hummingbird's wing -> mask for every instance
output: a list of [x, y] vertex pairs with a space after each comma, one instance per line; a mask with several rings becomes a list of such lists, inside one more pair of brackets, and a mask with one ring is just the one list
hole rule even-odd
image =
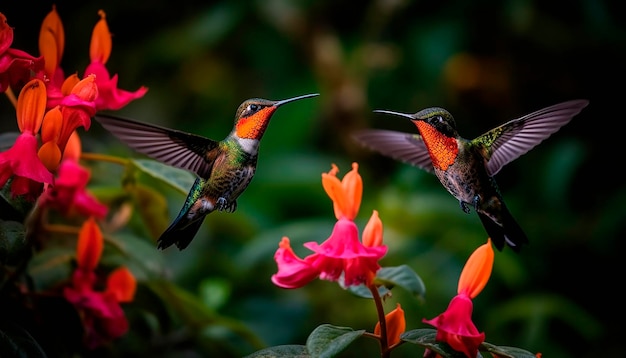
[[565, 125], [589, 103], [587, 100], [572, 100], [551, 106], [510, 121], [485, 133], [473, 141], [482, 143], [486, 149], [485, 156], [487, 160], [486, 168], [489, 175], [493, 177], [505, 165], [526, 153]]
[[209, 151], [218, 146], [218, 142], [204, 137], [155, 125], [104, 114], [99, 114], [94, 117], [106, 129], [130, 147], [152, 158], [169, 165], [194, 172], [202, 178], [208, 178], [214, 163], [206, 156]]
[[416, 166], [431, 173], [434, 172], [433, 165], [427, 149], [420, 135], [387, 130], [369, 129], [355, 131], [351, 136], [364, 146], [399, 161]]

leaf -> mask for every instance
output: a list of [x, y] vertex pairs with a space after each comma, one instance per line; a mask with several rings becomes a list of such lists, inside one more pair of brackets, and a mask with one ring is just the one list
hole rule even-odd
[[173, 188], [186, 195], [193, 184], [195, 180], [195, 176], [191, 172], [164, 164], [158, 161], [145, 159], [132, 159], [129, 163], [135, 166], [139, 170], [150, 176], [163, 182], [169, 185]]
[[161, 252], [157, 250], [155, 244], [142, 237], [127, 233], [119, 233], [115, 235], [108, 235], [105, 239], [108, 244], [101, 260], [101, 264], [112, 267], [125, 266], [129, 268], [138, 280], [144, 280], [153, 277], [158, 277], [162, 276], [167, 268], [164, 262]]
[[421, 278], [407, 265], [400, 265], [402, 266], [390, 267], [384, 267], [379, 270], [376, 277], [376, 282], [380, 282], [390, 289], [396, 286], [401, 287], [415, 296], [422, 297], [425, 295], [426, 288]]
[[25, 229], [23, 224], [15, 221], [8, 221], [0, 220], [0, 262], [6, 265], [14, 265], [19, 261], [19, 257], [27, 251], [25, 251], [28, 246], [25, 241]]
[[306, 346], [312, 357], [333, 357], [342, 351], [350, 344], [365, 333], [365, 330], [354, 331], [351, 327], [339, 327], [327, 324], [318, 326], [307, 338]]
[[40, 291], [44, 291], [52, 288], [56, 286], [61, 282], [68, 280], [72, 274], [72, 261], [75, 257], [75, 248], [60, 248], [51, 248], [41, 251], [35, 255], [29, 264], [28, 272], [32, 278], [35, 290]]
[[169, 218], [167, 206], [167, 201], [162, 194], [151, 188], [138, 183], [137, 183], [129, 188], [135, 199], [137, 209], [150, 233], [151, 237], [155, 240], [166, 230], [169, 223]]
[[245, 358], [260, 358], [281, 357], [306, 358], [312, 356], [307, 352], [306, 346], [300, 345], [282, 345], [280, 346], [270, 347], [253, 353], [244, 357]]
[[[350, 292], [359, 297], [366, 298], [373, 298], [372, 294], [369, 288], [363, 284], [356, 286], [350, 286], [347, 288]], [[383, 286], [379, 286], [378, 289], [379, 296], [383, 298], [388, 295], [390, 295], [390, 290]]]
[[528, 351], [518, 348], [514, 347], [502, 346], [496, 346], [487, 342], [483, 342], [480, 347], [481, 351], [486, 351], [492, 353], [497, 354], [498, 358], [536, 358], [536, 355]]
[[206, 306], [195, 296], [191, 293], [186, 291], [167, 281], [161, 280], [153, 280], [146, 282], [146, 286], [159, 296], [163, 301], [168, 303], [168, 307], [175, 313], [193, 330], [197, 330], [208, 324], [213, 323], [216, 319], [216, 314]]
[[[464, 358], [465, 356], [463, 353], [455, 351], [447, 343], [435, 341], [437, 330], [428, 328], [426, 329], [417, 329], [405, 332], [400, 337], [401, 340], [407, 342], [415, 344], [431, 350], [443, 357], [450, 358]], [[482, 356], [479, 353], [477, 358]]]

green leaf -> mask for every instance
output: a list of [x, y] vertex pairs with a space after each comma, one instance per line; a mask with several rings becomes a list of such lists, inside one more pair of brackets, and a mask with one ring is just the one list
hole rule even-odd
[[186, 195], [193, 184], [195, 180], [195, 176], [188, 171], [167, 165], [154, 160], [142, 159], [134, 159], [129, 162], [139, 170], [150, 176], [163, 182], [169, 185], [175, 189]]
[[167, 269], [162, 253], [156, 249], [156, 245], [142, 237], [127, 233], [119, 233], [106, 237], [107, 246], [101, 260], [101, 264], [110, 267], [126, 266], [130, 269], [138, 280], [145, 280], [154, 277], [161, 277]]
[[[359, 297], [366, 298], [373, 298], [372, 294], [369, 288], [363, 284], [362, 285], [354, 286], [349, 286], [347, 290]], [[390, 295], [391, 291], [385, 287], [383, 286], [379, 286], [378, 289], [379, 296], [384, 298], [385, 296]]]
[[202, 301], [206, 306], [216, 310], [223, 306], [228, 302], [231, 295], [232, 287], [231, 282], [225, 279], [215, 278], [205, 278], [200, 284], [200, 297]]
[[168, 303], [168, 307], [175, 313], [192, 329], [199, 329], [206, 325], [214, 322], [217, 317], [215, 313], [206, 306], [195, 296], [191, 293], [186, 291], [167, 281], [163, 280], [153, 280], [146, 282], [146, 286], [159, 296], [163, 301]]
[[[436, 341], [436, 330], [428, 328], [426, 329], [417, 329], [405, 332], [400, 337], [401, 340], [406, 342], [415, 344], [431, 350], [446, 358], [462, 358], [466, 356], [463, 353], [455, 351], [447, 343]], [[482, 357], [479, 353], [477, 357]]]
[[536, 358], [536, 355], [528, 351], [518, 348], [514, 347], [502, 346], [496, 346], [487, 342], [483, 342], [479, 348], [481, 351], [485, 351], [496, 354], [500, 358], [500, 357], [505, 358], [503, 357], [510, 358]]
[[23, 224], [15, 221], [8, 221], [0, 220], [0, 260], [3, 264], [12, 265], [17, 264], [19, 258], [24, 253], [26, 253], [26, 249], [28, 246], [25, 241], [25, 229]]
[[306, 346], [300, 345], [282, 345], [280, 346], [270, 347], [253, 353], [244, 357], [245, 358], [258, 358], [283, 357], [304, 358], [311, 357], [306, 348]]
[[395, 286], [401, 287], [415, 296], [422, 297], [425, 295], [426, 288], [421, 278], [407, 265], [400, 265], [402, 266], [390, 267], [384, 267], [379, 270], [376, 277], [375, 282], [384, 284], [387, 288], [391, 289]]
[[342, 351], [350, 344], [365, 333], [365, 330], [354, 331], [351, 327], [339, 327], [327, 324], [318, 326], [307, 338], [306, 346], [312, 357], [333, 357]]
[[156, 240], [167, 228], [169, 224], [169, 216], [167, 206], [167, 201], [162, 194], [151, 188], [138, 183], [137, 183], [129, 188], [135, 199], [137, 209], [144, 222], [146, 227], [149, 231], [152, 238]]
[[75, 248], [51, 248], [41, 251], [35, 255], [29, 264], [28, 271], [32, 278], [34, 287], [38, 291], [44, 291], [52, 288], [56, 286], [61, 282], [68, 280], [71, 276], [72, 272], [72, 261], [75, 257]]

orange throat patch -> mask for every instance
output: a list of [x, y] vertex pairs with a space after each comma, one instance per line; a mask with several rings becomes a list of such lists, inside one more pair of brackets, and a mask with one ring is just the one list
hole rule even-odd
[[429, 124], [423, 121], [414, 121], [429, 152], [434, 167], [444, 171], [455, 162], [458, 154], [458, 144], [456, 139], [452, 137], [448, 137], [444, 135]]
[[263, 109], [259, 111], [248, 117], [241, 118], [236, 124], [236, 131], [237, 135], [241, 138], [250, 139], [260, 139], [264, 133], [269, 123], [269, 121], [273, 113], [276, 109], [276, 107], [271, 106]]

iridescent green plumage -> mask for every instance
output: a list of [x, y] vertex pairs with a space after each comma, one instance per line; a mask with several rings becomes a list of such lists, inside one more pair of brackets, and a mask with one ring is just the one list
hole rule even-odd
[[274, 101], [256, 98], [244, 101], [237, 110], [233, 129], [229, 135], [221, 141], [217, 141], [196, 135], [154, 125], [108, 115], [99, 115], [95, 118], [108, 130], [132, 148], [166, 164], [191, 171], [198, 175], [179, 213], [168, 228], [158, 239], [158, 248], [164, 249], [174, 244], [181, 250], [188, 246], [196, 234], [206, 216], [214, 210], [232, 212], [236, 210], [238, 197], [245, 191], [255, 174], [260, 141], [275, 110], [282, 105], [297, 100], [319, 95], [310, 94], [279, 101]]
[[408, 118], [416, 124], [420, 135], [383, 130], [364, 130], [354, 133], [354, 137], [363, 145], [390, 157], [413, 165], [434, 173], [443, 185], [459, 202], [464, 212], [469, 212], [469, 206], [474, 208], [487, 232], [498, 249], [502, 250], [505, 244], [517, 251], [529, 241], [508, 210], [502, 198], [494, 177], [502, 167], [530, 150], [566, 124], [588, 104], [588, 100], [574, 100], [551, 106], [510, 121], [471, 140], [464, 139], [458, 134], [455, 121], [451, 114], [443, 108], [432, 107], [413, 114], [385, 111], [374, 111]]

